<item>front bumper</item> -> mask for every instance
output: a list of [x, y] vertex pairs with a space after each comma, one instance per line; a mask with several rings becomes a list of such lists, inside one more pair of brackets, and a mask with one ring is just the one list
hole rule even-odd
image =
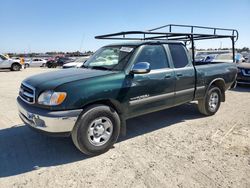
[[76, 122], [79, 115], [82, 111], [82, 109], [75, 110], [59, 111], [52, 111], [35, 107], [32, 106], [28, 104], [23, 101], [18, 97], [17, 99], [17, 103], [20, 117], [24, 123], [38, 130], [49, 133], [64, 133], [71, 132]]
[[250, 84], [250, 76], [238, 75], [236, 81], [237, 79], [237, 83], [242, 84]]
[[248, 70], [242, 69], [241, 69], [237, 76], [237, 83], [242, 84], [248, 84], [249, 86], [250, 82], [250, 75], [249, 70], [247, 73], [246, 71]]

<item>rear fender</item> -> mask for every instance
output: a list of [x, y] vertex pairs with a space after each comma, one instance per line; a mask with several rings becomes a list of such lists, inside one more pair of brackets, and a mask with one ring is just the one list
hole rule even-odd
[[221, 91], [221, 101], [224, 102], [225, 102], [225, 94], [226, 86], [225, 82], [223, 78], [217, 78], [212, 81], [210, 83], [206, 90], [206, 96], [208, 92], [212, 85], [213, 86], [217, 86]]

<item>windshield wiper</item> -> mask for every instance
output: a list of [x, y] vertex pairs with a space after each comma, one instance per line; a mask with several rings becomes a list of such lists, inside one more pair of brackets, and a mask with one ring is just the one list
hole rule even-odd
[[94, 69], [103, 70], [112, 70], [110, 68], [102, 66], [91, 66], [90, 68]]

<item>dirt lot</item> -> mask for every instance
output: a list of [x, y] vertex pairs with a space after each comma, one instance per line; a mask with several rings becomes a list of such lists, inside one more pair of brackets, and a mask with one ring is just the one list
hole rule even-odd
[[0, 188], [11, 187], [189, 187], [250, 187], [250, 87], [239, 87], [226, 93], [226, 103], [222, 104], [218, 113], [211, 117], [205, 117], [199, 114], [194, 103], [181, 106], [129, 120], [128, 125], [128, 136], [120, 139], [109, 152], [99, 156], [89, 158], [79, 152], [74, 146], [70, 138], [58, 138], [48, 137], [31, 131], [28, 127], [24, 126], [18, 116], [16, 104], [16, 98], [21, 81], [28, 76], [52, 70], [37, 68], [29, 69], [18, 72], [0, 71], [0, 184]]

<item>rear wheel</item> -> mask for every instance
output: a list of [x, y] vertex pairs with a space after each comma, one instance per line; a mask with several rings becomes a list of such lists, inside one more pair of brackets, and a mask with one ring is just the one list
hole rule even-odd
[[214, 86], [212, 86], [207, 93], [207, 94], [204, 99], [198, 100], [198, 109], [202, 114], [210, 116], [210, 115], [214, 115], [218, 110], [220, 106], [221, 100], [221, 91], [218, 87]]
[[11, 70], [14, 71], [20, 71], [21, 67], [21, 65], [17, 63], [13, 63], [11, 67]]
[[47, 63], [47, 67], [50, 68], [52, 68], [52, 64], [51, 63]]
[[82, 152], [88, 155], [96, 155], [101, 154], [109, 150], [117, 140], [119, 135], [120, 129], [120, 119], [118, 114], [115, 110], [108, 106], [104, 105], [94, 105], [84, 110], [81, 116], [76, 123], [75, 127], [73, 129], [72, 134], [71, 132], [72, 139], [76, 147]]

